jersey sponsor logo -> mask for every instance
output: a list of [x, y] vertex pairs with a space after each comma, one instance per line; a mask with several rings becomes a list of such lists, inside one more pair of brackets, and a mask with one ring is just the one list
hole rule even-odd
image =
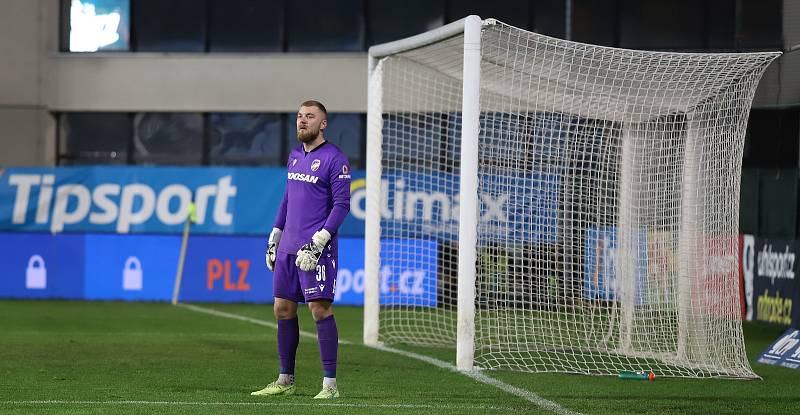
[[316, 171], [319, 169], [321, 162], [319, 159], [314, 159], [311, 165], [311, 169], [312, 171]]
[[343, 165], [342, 168], [342, 174], [344, 175], [348, 175], [349, 173], [349, 169], [348, 165]]
[[351, 179], [351, 175], [347, 174], [343, 174], [338, 176], [339, 179]]
[[287, 178], [290, 180], [301, 181], [316, 184], [319, 178], [319, 177], [307, 174], [301, 173], [293, 173], [289, 172]]
[[307, 295], [313, 294], [317, 293], [317, 287], [312, 287], [304, 290], [304, 293]]

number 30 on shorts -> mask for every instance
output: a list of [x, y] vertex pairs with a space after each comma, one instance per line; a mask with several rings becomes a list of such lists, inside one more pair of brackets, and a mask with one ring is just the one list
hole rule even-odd
[[316, 280], [319, 281], [325, 281], [326, 279], [326, 274], [325, 265], [317, 265], [316, 268], [317, 273], [316, 274]]

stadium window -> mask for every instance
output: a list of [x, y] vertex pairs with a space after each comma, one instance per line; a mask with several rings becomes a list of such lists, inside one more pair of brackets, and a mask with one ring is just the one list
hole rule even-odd
[[761, 0], [757, 1], [747, 0], [736, 0], [736, 33], [737, 47], [745, 49], [760, 49], [777, 50], [782, 49], [782, 0]]
[[364, 0], [340, 0], [336, 1], [308, 0], [300, 2], [289, 0], [287, 10], [287, 50], [293, 52], [359, 51], [363, 51], [365, 42], [364, 17]]
[[613, 47], [617, 45], [617, 22], [618, 0], [573, 0], [572, 31], [572, 40], [580, 42]]
[[62, 45], [61, 50], [75, 52], [129, 51], [130, 5], [128, 0], [64, 0], [61, 7], [69, 7], [62, 12], [66, 26], [66, 36], [62, 36]]
[[132, 116], [127, 113], [99, 112], [70, 112], [59, 114], [57, 118], [58, 126], [58, 164], [127, 164], [132, 133]]
[[265, 165], [282, 166], [286, 157], [281, 148], [281, 140], [283, 128], [282, 118], [281, 114], [245, 113], [211, 113], [209, 117], [209, 163], [213, 165]]
[[456, 21], [469, 15], [479, 15], [482, 19], [491, 18], [495, 18], [500, 21], [507, 24], [524, 29], [530, 28], [530, 7], [529, 2], [523, 2], [512, 0], [495, 0], [491, 1], [479, 0], [462, 0], [448, 2], [447, 15], [448, 22]]
[[532, 11], [533, 17], [532, 21], [533, 23], [530, 30], [541, 34], [553, 37], [561, 38], [565, 38], [565, 24], [566, 18], [564, 0], [539, 0], [533, 3], [534, 8]]
[[[364, 114], [354, 113], [328, 113], [328, 125], [324, 133], [325, 139], [339, 147], [347, 156], [352, 169], [361, 169], [365, 168], [365, 147], [366, 143], [365, 118]], [[282, 155], [281, 160], [285, 161], [290, 150], [300, 145], [296, 135], [296, 113], [288, 113], [287, 117], [286, 154]]]
[[[389, 170], [401, 170], [423, 166], [434, 171], [451, 172], [452, 167], [458, 165], [452, 163], [453, 157], [447, 156], [458, 151], [454, 146], [460, 142], [460, 115], [432, 112], [425, 112], [419, 113], [399, 113], [385, 114], [383, 123], [384, 137], [383, 149], [386, 154], [387, 163], [383, 166]], [[452, 153], [442, 153], [451, 149]]]
[[135, 0], [133, 6], [134, 50], [139, 51], [168, 52], [202, 52], [206, 50], [206, 0]]
[[705, 30], [704, 25], [704, 4], [693, 0], [674, 0], [670, 1], [650, 0], [620, 0], [620, 46], [624, 48], [656, 50], [703, 50]]
[[285, 1], [241, 0], [210, 0], [209, 51], [214, 52], [279, 52], [283, 50]]
[[783, 109], [754, 109], [750, 112], [745, 139], [742, 163], [744, 167], [779, 168], [797, 168], [800, 164], [800, 159], [797, 155], [800, 151], [800, 107]]
[[736, 13], [735, 0], [707, 0], [705, 13], [706, 19], [706, 31], [707, 35], [706, 44], [706, 48], [712, 50], [731, 50], [735, 48], [735, 37]]
[[368, 41], [369, 45], [379, 44], [415, 35], [442, 26], [444, 22], [445, 0], [407, 0], [402, 3], [382, 0], [371, 0], [368, 4], [367, 25], [369, 33]]
[[133, 152], [133, 161], [138, 164], [169, 165], [200, 165], [203, 160], [204, 124], [203, 117], [200, 113], [138, 113], [134, 119]]

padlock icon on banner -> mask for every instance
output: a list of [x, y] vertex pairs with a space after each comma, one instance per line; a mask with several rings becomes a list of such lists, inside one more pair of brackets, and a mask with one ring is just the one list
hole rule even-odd
[[47, 274], [44, 260], [42, 256], [35, 254], [30, 257], [26, 271], [26, 289], [46, 289]]
[[142, 289], [143, 281], [143, 272], [140, 260], [134, 256], [130, 256], [125, 262], [123, 273], [123, 289], [127, 291], [138, 291]]

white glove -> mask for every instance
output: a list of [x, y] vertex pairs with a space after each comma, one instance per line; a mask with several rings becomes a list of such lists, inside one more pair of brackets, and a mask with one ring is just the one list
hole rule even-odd
[[304, 245], [298, 250], [295, 264], [304, 271], [310, 271], [314, 270], [322, 254], [325, 247], [331, 239], [330, 233], [327, 230], [323, 229], [313, 234], [311, 242]]
[[265, 260], [267, 268], [271, 271], [275, 271], [274, 270], [276, 258], [277, 247], [281, 238], [282, 230], [274, 227], [269, 237], [267, 251], [265, 255]]

